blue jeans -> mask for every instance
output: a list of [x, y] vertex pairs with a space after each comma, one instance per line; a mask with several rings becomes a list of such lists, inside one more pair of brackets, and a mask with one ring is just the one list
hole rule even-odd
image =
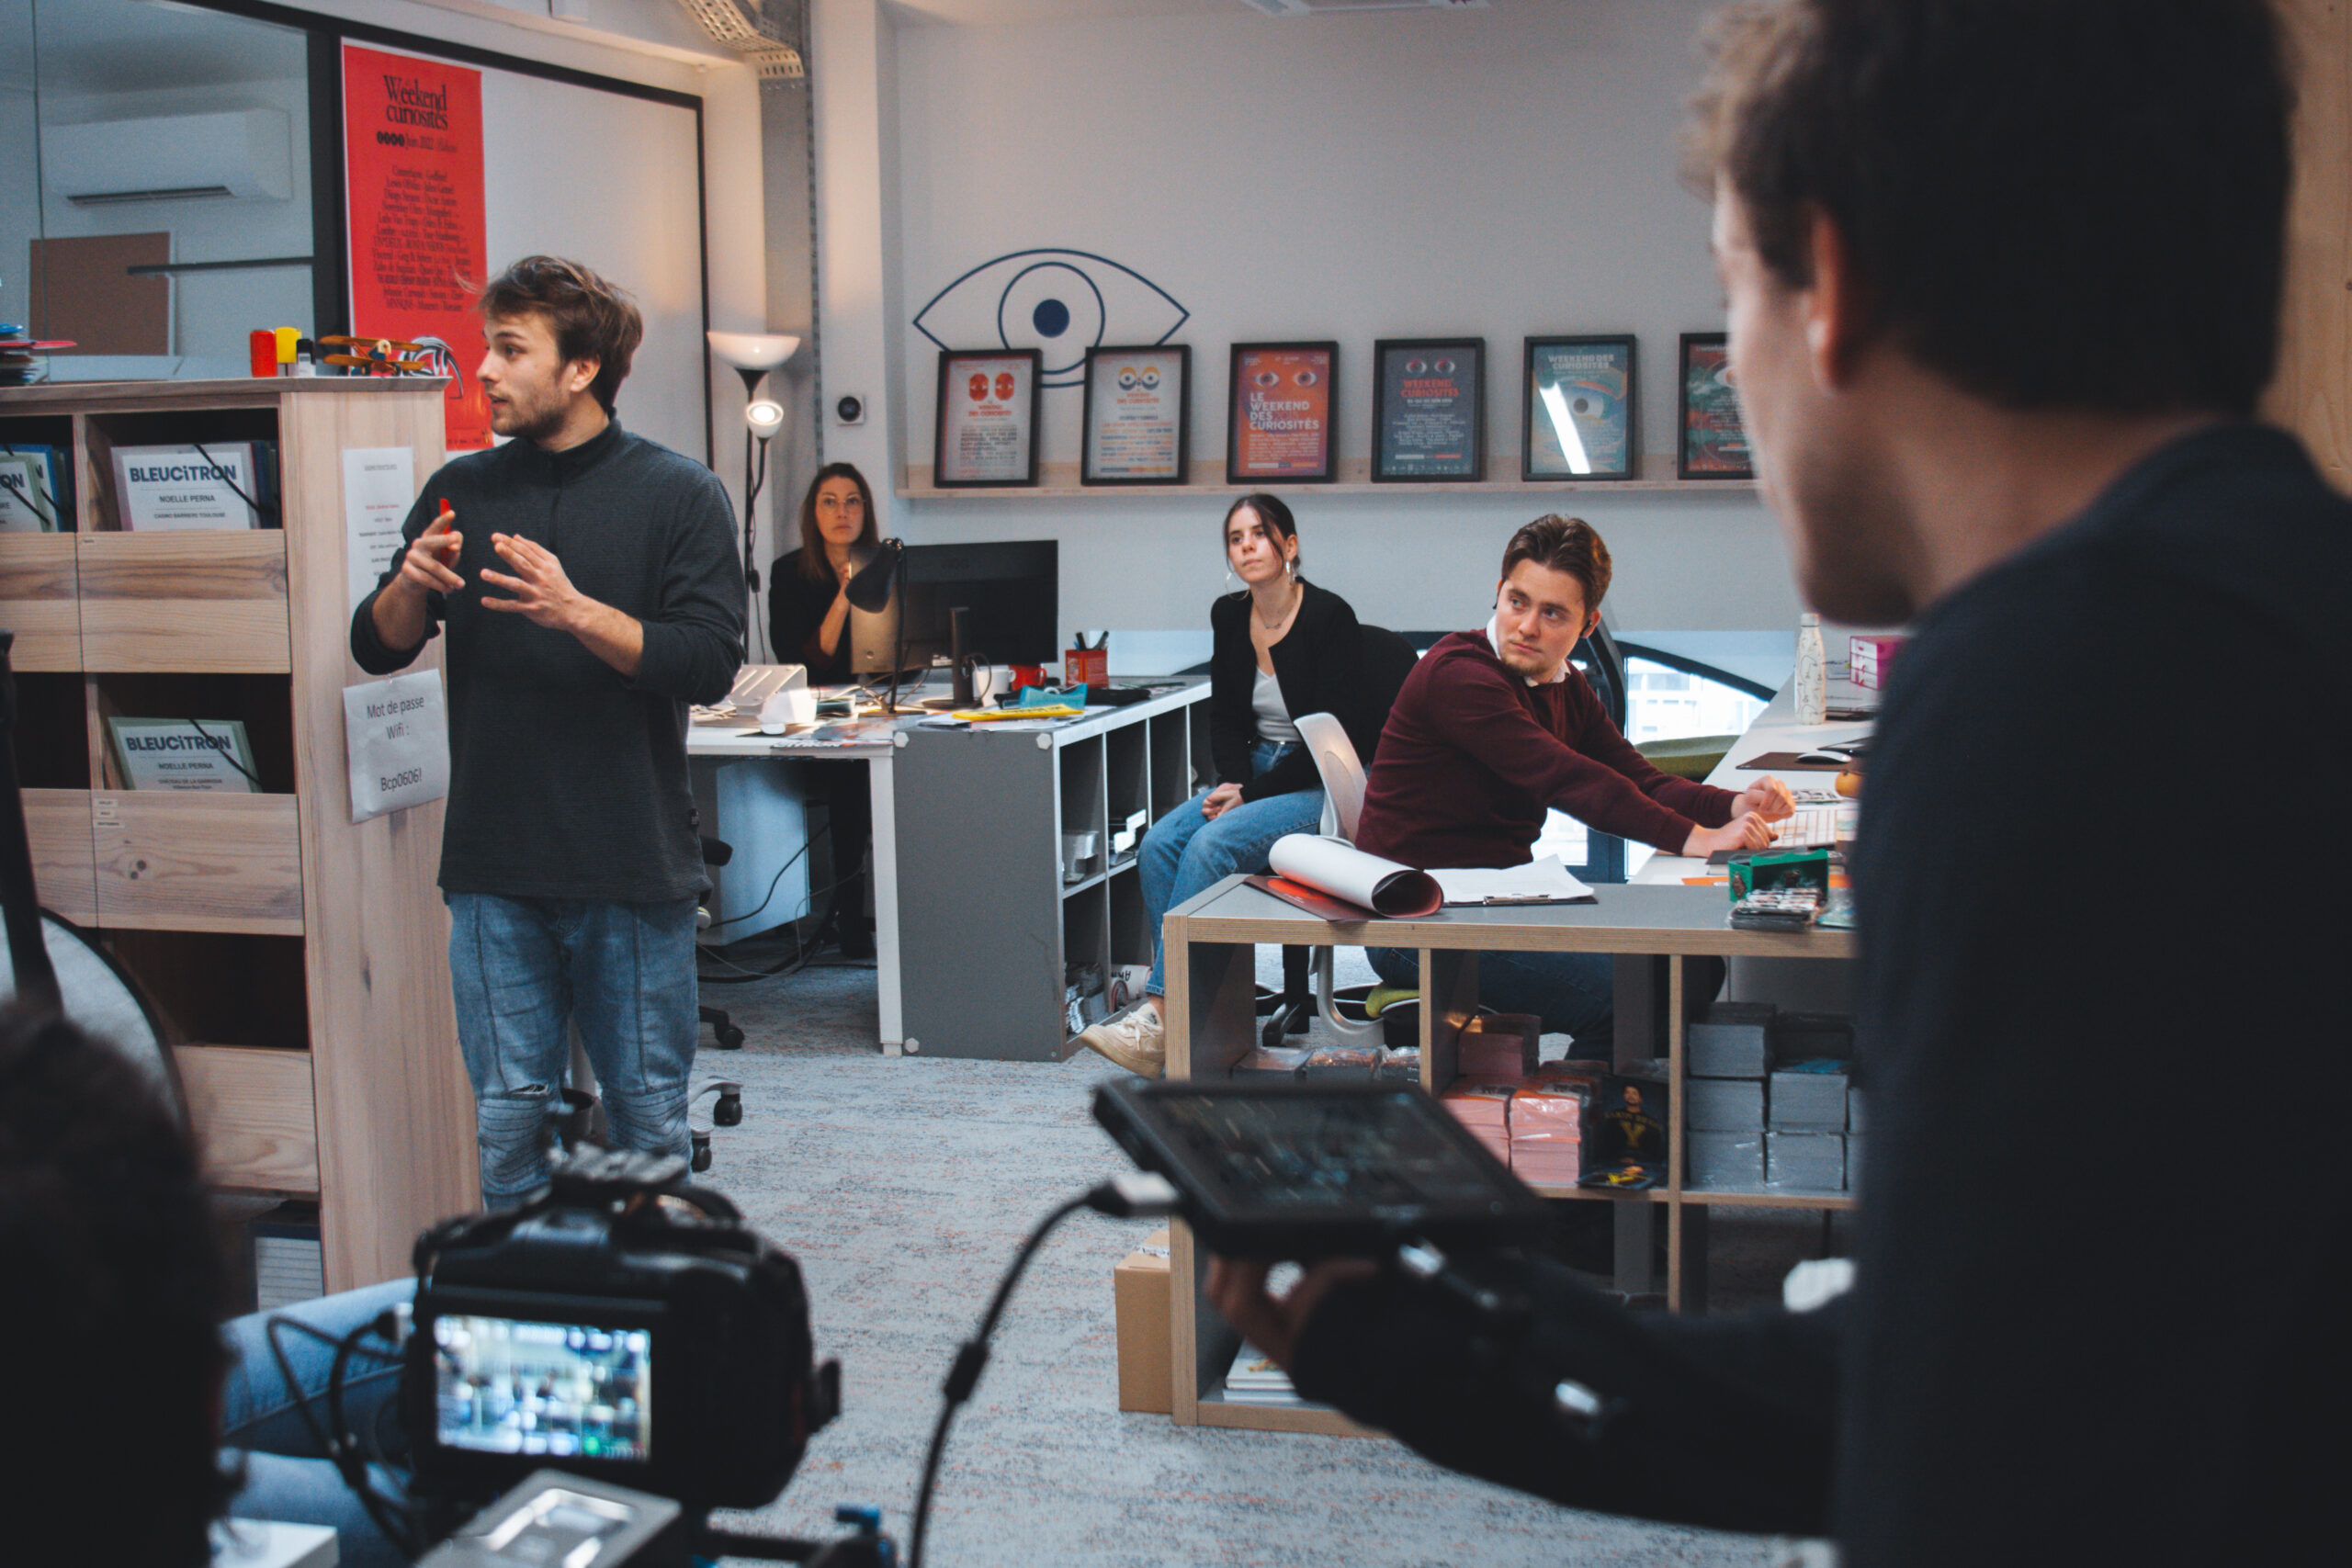
[[447, 899], [452, 914], [451, 966], [459, 1038], [476, 1099], [482, 1194], [485, 1206], [511, 1206], [548, 1179], [541, 1132], [560, 1103], [571, 1060], [567, 1021], [576, 1021], [599, 1089], [615, 1148], [684, 1156], [689, 1151], [686, 1109], [698, 1024], [695, 944], [695, 897], [646, 904], [452, 894]]
[[[1613, 1046], [1614, 960], [1610, 954], [1566, 953], [1481, 952], [1477, 956], [1479, 1002], [1498, 1011], [1538, 1016], [1544, 1032], [1564, 1032], [1573, 1037], [1571, 1058], [1609, 1062]], [[1367, 956], [1374, 971], [1390, 986], [1414, 987], [1419, 985], [1417, 954], [1410, 950], [1367, 949]]]
[[[1159, 932], [1163, 914], [1228, 875], [1267, 872], [1271, 845], [1288, 833], [1317, 831], [1326, 800], [1323, 790], [1311, 789], [1241, 803], [1211, 821], [1204, 818], [1201, 808], [1206, 791], [1171, 810], [1150, 828], [1140, 850], [1140, 872], [1147, 918], [1153, 932], [1154, 964], [1146, 989], [1148, 995], [1164, 996], [1164, 952]], [[1259, 740], [1251, 750], [1252, 778], [1262, 775], [1299, 744]]]
[[[281, 1313], [246, 1314], [222, 1330], [234, 1358], [223, 1385], [221, 1420], [224, 1461], [244, 1465], [245, 1481], [228, 1508], [234, 1517], [329, 1526], [338, 1530], [339, 1561], [348, 1568], [393, 1568], [407, 1562], [381, 1533], [324, 1454], [296, 1406], [306, 1400], [324, 1426], [326, 1392], [334, 1348], [297, 1330], [278, 1336], [296, 1376], [290, 1389], [268, 1344], [265, 1324], [270, 1315], [291, 1316], [339, 1339], [413, 1293], [413, 1280], [401, 1280], [300, 1303]], [[396, 1418], [399, 1364], [362, 1351], [348, 1361], [345, 1380], [345, 1416], [365, 1452], [379, 1452], [394, 1465], [405, 1465], [407, 1450]], [[405, 1476], [379, 1463], [370, 1468], [377, 1490], [397, 1496], [404, 1493]]]

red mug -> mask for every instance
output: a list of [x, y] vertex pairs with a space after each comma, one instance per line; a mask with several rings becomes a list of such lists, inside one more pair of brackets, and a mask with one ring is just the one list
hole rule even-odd
[[1011, 666], [1014, 694], [1025, 687], [1042, 687], [1046, 684], [1043, 665], [1014, 664]]

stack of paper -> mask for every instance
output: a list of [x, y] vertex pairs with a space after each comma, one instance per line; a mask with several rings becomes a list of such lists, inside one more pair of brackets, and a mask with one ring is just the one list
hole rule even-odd
[[1598, 1077], [1545, 1072], [1521, 1084], [1510, 1103], [1509, 1134], [1513, 1172], [1531, 1184], [1574, 1185], [1583, 1174], [1583, 1139], [1598, 1089]]
[[1234, 1359], [1226, 1381], [1226, 1399], [1227, 1403], [1260, 1404], [1296, 1404], [1301, 1403], [1285, 1371], [1253, 1347], [1244, 1343]]
[[1431, 870], [1447, 905], [1525, 904], [1586, 902], [1597, 901], [1590, 888], [1566, 870], [1556, 855], [1549, 855], [1523, 865], [1506, 868], [1450, 868]]
[[1510, 1111], [1511, 1099], [1518, 1087], [1515, 1083], [1459, 1078], [1441, 1095], [1442, 1103], [1493, 1154], [1507, 1165], [1510, 1162]]

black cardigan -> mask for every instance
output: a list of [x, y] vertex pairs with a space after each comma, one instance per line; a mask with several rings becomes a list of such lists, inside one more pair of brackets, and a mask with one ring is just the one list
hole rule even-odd
[[774, 561], [768, 581], [771, 644], [776, 660], [806, 664], [810, 684], [832, 684], [849, 678], [850, 634], [846, 620], [834, 652], [828, 657], [817, 645], [817, 635], [841, 587], [829, 568], [823, 579], [812, 581], [801, 575], [801, 551], [796, 550]]
[[[1302, 580], [1303, 600], [1288, 633], [1270, 649], [1274, 672], [1291, 716], [1329, 711], [1340, 718], [1368, 771], [1378, 737], [1379, 720], [1364, 713], [1359, 666], [1358, 621], [1345, 599]], [[1304, 750], [1291, 754], [1262, 777], [1251, 778], [1250, 749], [1259, 739], [1251, 701], [1258, 665], [1250, 635], [1250, 595], [1245, 589], [1213, 602], [1210, 722], [1211, 754], [1217, 783], [1240, 783], [1245, 802], [1320, 787], [1320, 776], [1312, 758]]]

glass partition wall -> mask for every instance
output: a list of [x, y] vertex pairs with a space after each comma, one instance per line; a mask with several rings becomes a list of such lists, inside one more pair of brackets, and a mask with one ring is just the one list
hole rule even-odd
[[67, 380], [245, 376], [249, 333], [290, 325], [310, 336], [315, 311], [309, 37], [301, 31], [170, 0], [0, 0], [0, 322], [79, 345], [36, 360], [36, 378]]

